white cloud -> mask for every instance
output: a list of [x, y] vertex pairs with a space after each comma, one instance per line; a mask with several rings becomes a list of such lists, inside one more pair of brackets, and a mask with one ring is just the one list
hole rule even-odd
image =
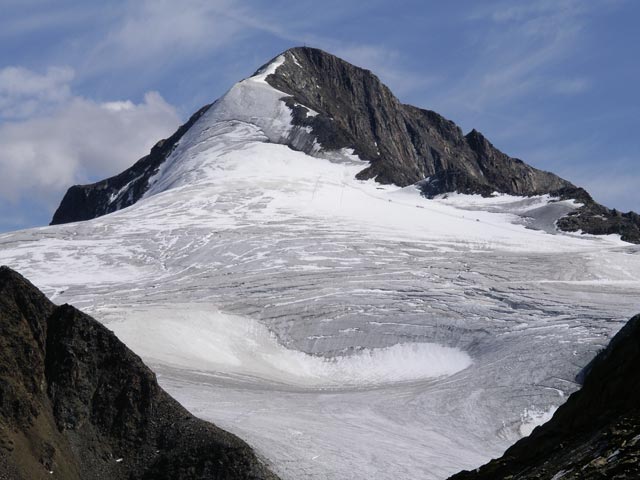
[[502, 3], [488, 12], [492, 20], [498, 23], [505, 22], [525, 22], [533, 18], [555, 14], [559, 11], [564, 11], [575, 12], [581, 10], [581, 4], [575, 0], [539, 0], [523, 3], [525, 4]]
[[172, 0], [144, 0], [128, 2], [122, 12], [122, 16], [114, 24], [104, 40], [94, 47], [88, 61], [88, 68], [94, 70], [109, 69], [143, 64], [155, 69], [174, 63], [185, 57], [193, 58], [233, 42], [235, 38], [245, 30], [242, 23], [233, 18], [232, 13], [235, 3], [229, 0], [186, 0], [182, 2], [176, 2]]
[[11, 119], [24, 118], [44, 109], [51, 108], [69, 99], [71, 95], [69, 84], [74, 79], [74, 70], [68, 67], [49, 67], [43, 75], [18, 66], [10, 66], [0, 69], [0, 119]]
[[[156, 141], [171, 134], [179, 123], [179, 118], [174, 108], [155, 92], [146, 93], [143, 101], [137, 104], [129, 101], [119, 102], [99, 103], [79, 97], [71, 97], [54, 111], [46, 115], [0, 124], [0, 193], [1, 200], [13, 202], [26, 198], [55, 203], [70, 185], [115, 174], [131, 165], [139, 158], [146, 154]], [[33, 98], [40, 98], [40, 92], [33, 92]]]

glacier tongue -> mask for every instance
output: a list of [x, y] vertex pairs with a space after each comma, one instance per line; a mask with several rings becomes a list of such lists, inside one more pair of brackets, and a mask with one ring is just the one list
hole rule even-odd
[[191, 127], [158, 173], [146, 197], [129, 208], [89, 221], [0, 235], [0, 262], [20, 271], [57, 302], [72, 302], [112, 328], [158, 372], [160, 383], [194, 413], [244, 437], [272, 462], [283, 478], [442, 478], [463, 468], [473, 468], [498, 455], [528, 428], [527, 412], [545, 412], [558, 405], [576, 388], [574, 377], [626, 318], [636, 312], [640, 286], [640, 249], [616, 238], [544, 233], [521, 224], [529, 214], [547, 218], [539, 209], [572, 208], [569, 204], [541, 197], [527, 199], [503, 196], [490, 199], [454, 196], [430, 201], [410, 187], [402, 189], [354, 179], [365, 163], [345, 150], [324, 158], [309, 156], [277, 143], [292, 132], [280, 93], [262, 81], [278, 60], [260, 74], [237, 84]]

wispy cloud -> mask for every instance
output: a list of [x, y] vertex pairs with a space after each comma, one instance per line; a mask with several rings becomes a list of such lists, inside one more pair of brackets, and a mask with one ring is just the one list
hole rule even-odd
[[515, 97], [528, 95], [535, 91], [559, 94], [574, 94], [582, 92], [589, 88], [590, 82], [587, 78], [568, 79], [558, 75], [554, 68], [570, 55], [573, 49], [577, 47], [585, 24], [585, 16], [592, 10], [585, 3], [574, 0], [535, 0], [524, 4], [515, 4], [508, 2], [501, 2], [478, 8], [468, 19], [470, 25], [480, 26], [481, 33], [476, 36], [474, 50], [476, 59], [466, 74], [447, 94], [448, 101], [471, 110], [482, 111], [488, 106], [510, 102]]
[[434, 81], [435, 77], [416, 73], [404, 67], [402, 53], [381, 44], [343, 40], [323, 33], [322, 22], [335, 20], [335, 16], [351, 14], [356, 10], [362, 15], [362, 7], [357, 9], [352, 6], [332, 7], [331, 15], [308, 16], [298, 7], [292, 7], [290, 11], [273, 11], [254, 1], [208, 0], [188, 0], [178, 3], [168, 0], [144, 0], [127, 3], [103, 39], [91, 50], [83, 69], [96, 73], [104, 69], [129, 68], [133, 65], [144, 66], [145, 75], [163, 68], [174, 68], [182, 62], [209, 56], [224, 49], [232, 49], [245, 38], [260, 35], [266, 35], [282, 41], [289, 46], [306, 45], [323, 48], [360, 66], [373, 70], [400, 95], [409, 91], [426, 87]]
[[474, 127], [484, 129], [496, 126], [495, 131], [486, 133], [495, 135], [517, 123], [522, 125], [526, 109], [516, 110], [531, 98], [554, 98], [574, 97], [587, 93], [594, 88], [596, 79], [591, 77], [593, 70], [572, 61], [581, 53], [592, 36], [590, 27], [595, 18], [616, 9], [622, 0], [594, 0], [590, 2], [575, 0], [534, 0], [523, 2], [499, 0], [479, 3], [459, 20], [462, 41], [467, 46], [461, 51], [464, 55], [455, 69], [455, 61], [447, 65], [443, 80], [424, 90], [422, 97], [437, 110], [453, 118], [467, 129]]
[[563, 79], [559, 79], [553, 82], [551, 88], [553, 92], [558, 94], [565, 95], [577, 95], [583, 93], [587, 91], [591, 88], [592, 81], [586, 78], [579, 78]]
[[37, 0], [2, 0], [3, 15], [0, 19], [0, 38], [41, 32], [49, 30], [63, 30], [85, 25], [97, 17], [101, 17], [99, 10], [89, 4], [81, 5], [70, 5], [68, 0], [47, 3]]
[[229, 0], [187, 0], [183, 2], [177, 2], [170, 0], [144, 0], [128, 2], [119, 10], [119, 14], [102, 40], [91, 49], [84, 68], [94, 71], [98, 71], [106, 69], [129, 68], [133, 65], [141, 65], [154, 70], [176, 64], [187, 58], [197, 57], [230, 44], [243, 34], [242, 24], [235, 19], [232, 13], [236, 8], [235, 3]]

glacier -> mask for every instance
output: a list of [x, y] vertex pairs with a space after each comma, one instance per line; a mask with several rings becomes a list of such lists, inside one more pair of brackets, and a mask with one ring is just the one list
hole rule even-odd
[[485, 463], [542, 421], [577, 388], [576, 375], [629, 317], [638, 312], [640, 293], [640, 246], [622, 242], [618, 236], [595, 236], [555, 232], [552, 221], [576, 206], [572, 201], [539, 197], [444, 195], [429, 201], [414, 187], [402, 188], [354, 178], [367, 164], [348, 150], [328, 152], [317, 146], [309, 156], [294, 147], [315, 142], [310, 131], [291, 125], [291, 115], [280, 93], [263, 80], [285, 58], [279, 57], [256, 76], [240, 81], [193, 125], [154, 177], [144, 198], [130, 207], [89, 221], [0, 234], [0, 261], [26, 276], [56, 303], [68, 302], [99, 319], [152, 367], [161, 385], [193, 413], [242, 437], [285, 479], [441, 478]]

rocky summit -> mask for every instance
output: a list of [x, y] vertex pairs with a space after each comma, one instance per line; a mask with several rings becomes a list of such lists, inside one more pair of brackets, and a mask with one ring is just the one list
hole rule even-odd
[[6, 267], [0, 267], [0, 480], [65, 479], [128, 479], [277, 479], [243, 441], [211, 424], [195, 418], [159, 387], [154, 374], [108, 330], [96, 321], [69, 305], [55, 306], [35, 287], [16, 272]]
[[[405, 186], [424, 181], [424, 191], [429, 194], [457, 191], [464, 193], [490, 193], [496, 191], [518, 195], [530, 195], [550, 192], [572, 184], [552, 174], [535, 169], [496, 150], [480, 133], [475, 130], [465, 136], [457, 125], [434, 112], [402, 104], [372, 72], [354, 66], [334, 56], [313, 48], [296, 48], [285, 53], [287, 60], [266, 80], [273, 87], [289, 95], [285, 100], [294, 113], [294, 123], [309, 127], [324, 149], [352, 148], [358, 156], [371, 162], [371, 166], [357, 174], [361, 178], [375, 178], [380, 182]], [[308, 115], [309, 108], [318, 115]]]
[[[522, 196], [549, 194], [553, 197], [576, 200], [581, 205], [557, 222], [557, 227], [565, 231], [598, 234], [620, 234], [625, 241], [640, 243], [640, 218], [635, 213], [622, 214], [598, 204], [583, 190], [554, 174], [537, 169], [500, 151], [478, 131], [474, 130], [465, 135], [455, 123], [432, 111], [402, 104], [374, 74], [319, 49], [299, 47], [288, 50], [256, 72], [260, 74], [277, 59], [281, 59], [274, 71], [267, 72], [265, 81], [281, 94], [281, 100], [288, 109], [292, 128], [284, 135], [267, 135], [267, 141], [284, 144], [311, 155], [321, 155], [348, 148], [370, 164], [356, 175], [361, 179], [375, 178], [378, 183], [405, 186], [416, 184], [427, 197], [453, 192], [491, 196], [494, 192]], [[149, 154], [121, 174], [90, 185], [76, 185], [69, 189], [53, 217], [51, 225], [91, 219], [130, 206], [145, 196], [160, 168], [180, 142], [182, 138], [214, 103], [203, 107], [170, 137], [157, 143]]]
[[497, 479], [550, 480], [640, 479], [640, 351], [640, 315], [632, 318], [610, 343], [585, 369], [583, 387], [569, 397], [566, 403], [561, 406], [550, 421], [534, 430], [532, 434], [509, 448], [502, 457], [489, 463], [473, 472], [463, 472], [454, 476], [449, 480], [493, 480]]

